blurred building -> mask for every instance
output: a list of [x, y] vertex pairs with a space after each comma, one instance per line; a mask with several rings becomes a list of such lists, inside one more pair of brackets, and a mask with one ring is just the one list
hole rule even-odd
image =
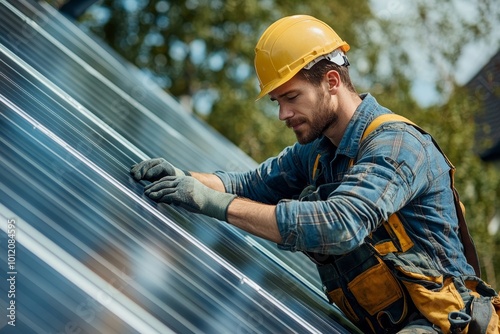
[[[481, 104], [482, 109], [481, 113], [476, 116], [476, 132], [477, 151], [482, 160], [494, 163], [500, 166], [500, 49], [481, 70], [465, 85], [470, 90], [471, 98], [478, 99]], [[490, 234], [496, 234], [500, 229], [500, 207], [497, 207], [497, 213], [490, 222], [488, 228]]]
[[483, 112], [476, 116], [477, 128], [477, 141], [481, 144], [478, 148], [478, 152], [481, 158], [485, 161], [493, 161], [500, 160], [500, 67], [500, 49], [491, 59], [466, 85], [470, 89], [472, 97], [478, 99], [482, 104]]

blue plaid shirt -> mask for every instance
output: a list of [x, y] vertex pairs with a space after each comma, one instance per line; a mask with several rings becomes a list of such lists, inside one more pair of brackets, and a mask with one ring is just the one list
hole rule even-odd
[[[227, 192], [268, 204], [276, 204], [276, 217], [282, 240], [281, 249], [339, 255], [351, 251], [364, 242], [365, 238], [393, 213], [399, 211], [402, 215], [405, 228], [412, 241], [426, 251], [440, 272], [456, 275], [475, 273], [466, 260], [458, 234], [458, 224], [450, 182], [449, 171], [450, 167], [429, 136], [421, 133], [412, 126], [399, 122], [384, 124], [374, 131], [361, 143], [360, 139], [367, 126], [376, 116], [392, 112], [379, 105], [371, 94], [361, 94], [363, 100], [352, 118], [338, 147], [334, 146], [327, 137], [323, 137], [305, 145], [296, 144], [286, 148], [277, 156], [264, 161], [256, 170], [240, 173], [216, 172], [224, 184]], [[306, 187], [315, 190], [306, 201], [298, 200]], [[318, 169], [313, 180], [313, 169], [318, 154], [320, 154]], [[350, 159], [356, 162], [349, 170]]]

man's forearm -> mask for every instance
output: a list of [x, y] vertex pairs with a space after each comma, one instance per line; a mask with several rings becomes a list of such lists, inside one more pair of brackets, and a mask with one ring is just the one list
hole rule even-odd
[[275, 214], [275, 210], [276, 206], [264, 204], [242, 198], [235, 198], [228, 207], [227, 216], [227, 222], [254, 235], [271, 241], [277, 243], [281, 243], [282, 238], [279, 232]]
[[[260, 203], [242, 198], [235, 198], [228, 207], [227, 216], [227, 222], [235, 226], [252, 234], [277, 243], [281, 243], [281, 236], [278, 229], [275, 214], [275, 206]], [[213, 174], [190, 172], [192, 176], [209, 188], [225, 193], [225, 188], [223, 183], [219, 177]]]
[[221, 192], [225, 192], [225, 188], [223, 183], [219, 177], [214, 174], [205, 173], [193, 172], [190, 171], [191, 176], [195, 178], [206, 186], [210, 188]]

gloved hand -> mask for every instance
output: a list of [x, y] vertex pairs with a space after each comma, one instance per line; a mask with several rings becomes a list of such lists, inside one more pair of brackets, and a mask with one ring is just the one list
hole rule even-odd
[[145, 195], [157, 202], [161, 202], [178, 205], [192, 212], [204, 214], [225, 221], [227, 220], [227, 209], [229, 205], [236, 196], [233, 194], [220, 192], [207, 187], [195, 178], [190, 176], [167, 176], [145, 187]]
[[151, 159], [145, 160], [132, 166], [131, 165], [130, 173], [136, 181], [145, 180], [153, 182], [158, 180], [166, 176], [179, 176], [190, 175], [189, 172], [179, 169], [175, 167], [163, 158], [157, 158], [155, 159]]

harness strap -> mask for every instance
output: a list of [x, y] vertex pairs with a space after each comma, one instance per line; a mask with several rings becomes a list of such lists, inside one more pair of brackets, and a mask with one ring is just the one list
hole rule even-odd
[[464, 247], [464, 251], [466, 258], [468, 262], [474, 269], [477, 277], [480, 278], [481, 274], [480, 265], [478, 255], [475, 246], [474, 242], [470, 234], [465, 218], [465, 208], [463, 204], [459, 199], [458, 193], [454, 187], [453, 191], [455, 199], [455, 205], [459, 221], [459, 228], [460, 236], [462, 243]]
[[312, 180], [315, 180], [316, 175], [319, 163], [319, 162], [321, 155], [322, 154], [318, 154], [315, 161], [313, 168], [312, 175]]
[[391, 240], [381, 243], [373, 245], [378, 252], [381, 256], [383, 256], [389, 253], [405, 252], [411, 248], [414, 244], [406, 232], [400, 219], [396, 213], [390, 216], [388, 220], [383, 222], [383, 225], [386, 230], [391, 238]]
[[420, 130], [420, 129], [416, 124], [404, 117], [400, 115], [396, 114], [382, 114], [374, 119], [368, 126], [365, 130], [361, 138], [360, 142], [361, 142], [372, 132], [384, 123], [389, 122], [397, 122], [397, 121], [406, 123], [407, 124], [412, 125], [416, 127]]
[[[454, 196], [455, 207], [459, 223], [459, 228], [460, 238], [464, 247], [464, 253], [469, 264], [474, 268], [477, 277], [480, 277], [481, 273], [478, 256], [476, 249], [468, 228], [465, 218], [465, 208], [459, 197], [458, 193], [455, 187], [454, 180], [455, 168], [434, 139], [431, 137], [434, 144], [443, 156], [450, 167], [450, 172], [451, 186]], [[396, 236], [392, 240], [374, 247], [383, 254], [404, 248], [409, 249], [413, 244], [406, 232], [396, 212], [389, 217], [389, 222], [384, 224], [390, 236]], [[400, 115], [394, 114], [384, 114], [377, 117], [368, 125], [363, 134], [360, 141], [361, 142], [372, 132], [384, 123], [391, 122], [403, 122], [413, 126], [423, 134], [429, 134], [413, 122]], [[355, 159], [351, 159], [348, 167], [352, 167]]]

